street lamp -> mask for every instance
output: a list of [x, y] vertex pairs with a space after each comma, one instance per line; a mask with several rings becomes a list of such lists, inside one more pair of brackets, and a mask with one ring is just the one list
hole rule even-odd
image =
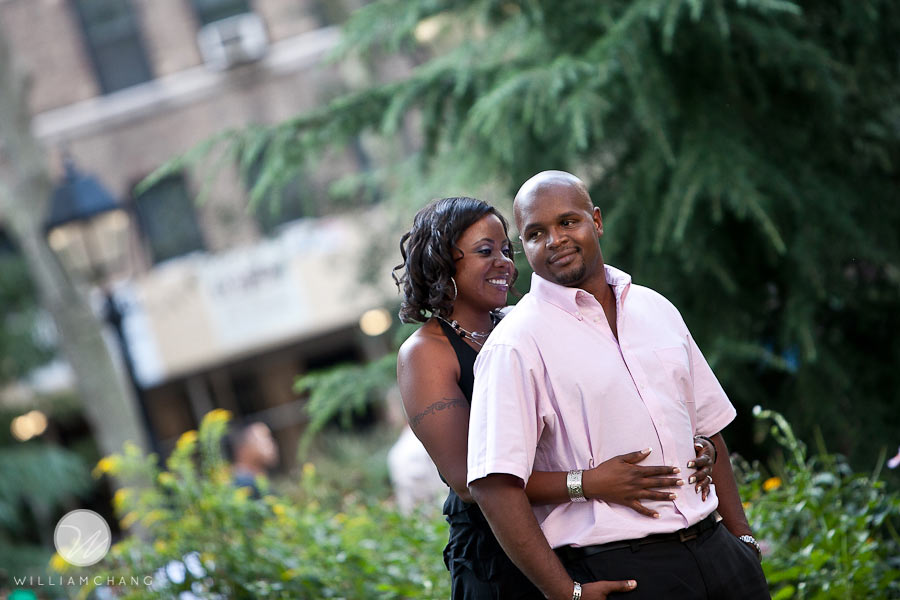
[[151, 426], [144, 393], [137, 381], [134, 363], [122, 326], [124, 316], [121, 308], [108, 287], [111, 276], [123, 273], [129, 250], [129, 213], [96, 178], [77, 169], [70, 157], [65, 158], [65, 175], [53, 193], [50, 206], [50, 214], [44, 225], [49, 245], [68, 269], [80, 275], [83, 280], [99, 287], [104, 295], [104, 317], [115, 333], [128, 377], [138, 403], [145, 428], [153, 450], [158, 452], [158, 441]]
[[105, 286], [110, 275], [121, 269], [127, 252], [129, 218], [125, 208], [92, 176], [79, 171], [68, 157], [65, 161], [65, 176], [53, 193], [49, 218], [45, 224], [49, 244], [68, 268], [78, 273], [87, 281], [101, 287]]

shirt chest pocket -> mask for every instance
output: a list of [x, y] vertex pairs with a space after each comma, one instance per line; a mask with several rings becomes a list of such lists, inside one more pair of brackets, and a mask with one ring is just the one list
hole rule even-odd
[[648, 375], [654, 383], [654, 387], [665, 396], [670, 396], [692, 411], [694, 403], [693, 390], [693, 381], [690, 357], [686, 346], [676, 346], [653, 349], [653, 367]]

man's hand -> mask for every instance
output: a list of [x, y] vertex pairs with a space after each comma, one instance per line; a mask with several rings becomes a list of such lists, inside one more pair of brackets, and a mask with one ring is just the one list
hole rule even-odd
[[623, 581], [599, 581], [582, 585], [582, 600], [606, 600], [608, 594], [616, 592], [630, 592], [636, 588], [636, 581], [632, 580], [625, 580]]
[[684, 481], [677, 477], [670, 477], [681, 472], [677, 467], [661, 466], [642, 466], [635, 464], [649, 457], [651, 449], [644, 450], [616, 456], [583, 473], [583, 485], [586, 497], [599, 499], [628, 507], [643, 515], [656, 518], [660, 515], [656, 512], [643, 506], [640, 500], [654, 500], [663, 501], [675, 499], [675, 491], [658, 491], [658, 488], [674, 488], [684, 485]]

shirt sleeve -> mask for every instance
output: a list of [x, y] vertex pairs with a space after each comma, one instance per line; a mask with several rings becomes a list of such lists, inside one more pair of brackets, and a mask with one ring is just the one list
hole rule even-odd
[[736, 416], [736, 411], [696, 343], [692, 336], [688, 335], [688, 339], [694, 388], [694, 398], [696, 413], [696, 433], [701, 435], [712, 436], [722, 431]]
[[520, 350], [508, 345], [497, 344], [488, 346], [480, 352], [475, 364], [475, 378], [469, 425], [467, 477], [468, 483], [494, 473], [512, 474], [527, 483], [533, 466], [537, 444], [542, 429], [537, 414], [538, 391], [534, 372]]

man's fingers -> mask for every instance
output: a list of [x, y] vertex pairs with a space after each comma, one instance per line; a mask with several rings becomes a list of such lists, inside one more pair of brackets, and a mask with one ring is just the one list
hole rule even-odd
[[603, 594], [609, 594], [615, 592], [626, 592], [631, 591], [636, 588], [637, 582], [633, 580], [623, 580], [621, 581], [601, 581], [594, 584]]

